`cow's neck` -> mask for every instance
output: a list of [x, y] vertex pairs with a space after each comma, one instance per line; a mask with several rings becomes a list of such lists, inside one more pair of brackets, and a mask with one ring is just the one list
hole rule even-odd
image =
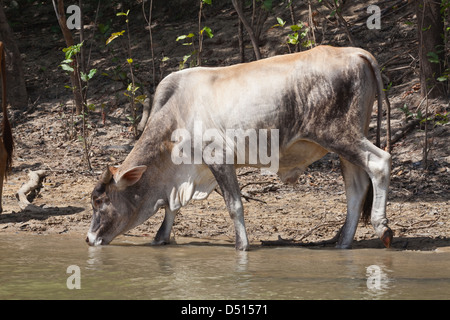
[[172, 133], [178, 125], [173, 117], [170, 122], [166, 112], [161, 111], [152, 115], [141, 137], [131, 152], [125, 160], [121, 167], [126, 170], [134, 166], [146, 165], [148, 168], [139, 187], [140, 194], [148, 199], [151, 203], [162, 200], [174, 211], [185, 205], [192, 199], [205, 199], [217, 184], [209, 168], [205, 165], [183, 164], [176, 165], [171, 159], [171, 155], [173, 143], [171, 140]]
[[163, 112], [157, 112], [156, 114], [152, 115], [148, 122], [142, 135], [131, 152], [128, 156], [124, 163], [147, 165], [158, 165], [158, 161], [163, 160], [168, 154], [169, 158], [172, 147], [171, 140], [171, 135], [173, 131], [174, 124], [170, 122], [167, 116], [164, 116]]

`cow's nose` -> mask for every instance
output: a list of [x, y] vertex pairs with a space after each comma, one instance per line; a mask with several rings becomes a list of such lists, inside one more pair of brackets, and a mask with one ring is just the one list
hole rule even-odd
[[89, 231], [86, 238], [86, 242], [91, 246], [95, 246], [108, 244], [109, 243], [102, 238], [103, 237], [98, 237], [94, 234], [90, 232]]
[[95, 235], [91, 234], [93, 233], [88, 232], [85, 240], [88, 244], [90, 246], [95, 246], [96, 244], [96, 240], [97, 240], [95, 236]]

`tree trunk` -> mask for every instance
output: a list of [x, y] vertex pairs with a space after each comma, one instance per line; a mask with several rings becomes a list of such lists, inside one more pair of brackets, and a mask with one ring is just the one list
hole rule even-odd
[[0, 39], [5, 45], [7, 79], [7, 94], [8, 92], [7, 100], [13, 109], [24, 111], [27, 107], [28, 103], [28, 98], [20, 53], [14, 39], [13, 33], [7, 21], [3, 8], [3, 2], [0, 0]]
[[[246, 61], [245, 56], [245, 48], [243, 30], [243, 24], [241, 20], [238, 15], [238, 34], [239, 50], [240, 62], [243, 63]], [[237, 3], [240, 7], [241, 10], [243, 10], [242, 7], [243, 3], [240, 1], [241, 2]]]
[[254, 50], [255, 56], [257, 61], [261, 59], [261, 55], [257, 38], [254, 31], [250, 25], [245, 17], [242, 7], [243, 6], [237, 2], [243, 1], [241, 0], [232, 0], [232, 3], [236, 11], [246, 30], [249, 35]]
[[440, 82], [436, 80], [442, 73], [444, 68], [445, 54], [443, 38], [444, 28], [440, 10], [441, 6], [440, 1], [428, 0], [416, 0], [416, 8], [418, 32], [419, 46], [420, 74], [421, 94], [424, 98], [433, 86], [434, 88], [429, 94], [428, 98], [445, 97], [446, 93], [446, 89], [445, 82]]

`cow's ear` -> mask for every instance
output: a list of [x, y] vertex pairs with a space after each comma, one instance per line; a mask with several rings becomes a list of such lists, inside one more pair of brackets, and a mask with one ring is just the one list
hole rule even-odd
[[120, 175], [121, 176], [116, 177], [117, 173], [117, 171], [115, 172], [114, 179], [116, 183], [116, 185], [119, 189], [128, 187], [133, 185], [139, 181], [146, 170], [148, 166], [142, 165], [140, 166], [136, 166], [129, 169]]

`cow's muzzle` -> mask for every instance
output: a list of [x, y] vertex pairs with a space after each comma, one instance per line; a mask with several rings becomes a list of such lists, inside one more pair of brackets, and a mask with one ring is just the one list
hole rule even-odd
[[89, 231], [85, 240], [90, 246], [94, 246], [103, 245], [107, 244], [105, 240], [100, 237], [98, 237], [94, 234], [90, 232]]

